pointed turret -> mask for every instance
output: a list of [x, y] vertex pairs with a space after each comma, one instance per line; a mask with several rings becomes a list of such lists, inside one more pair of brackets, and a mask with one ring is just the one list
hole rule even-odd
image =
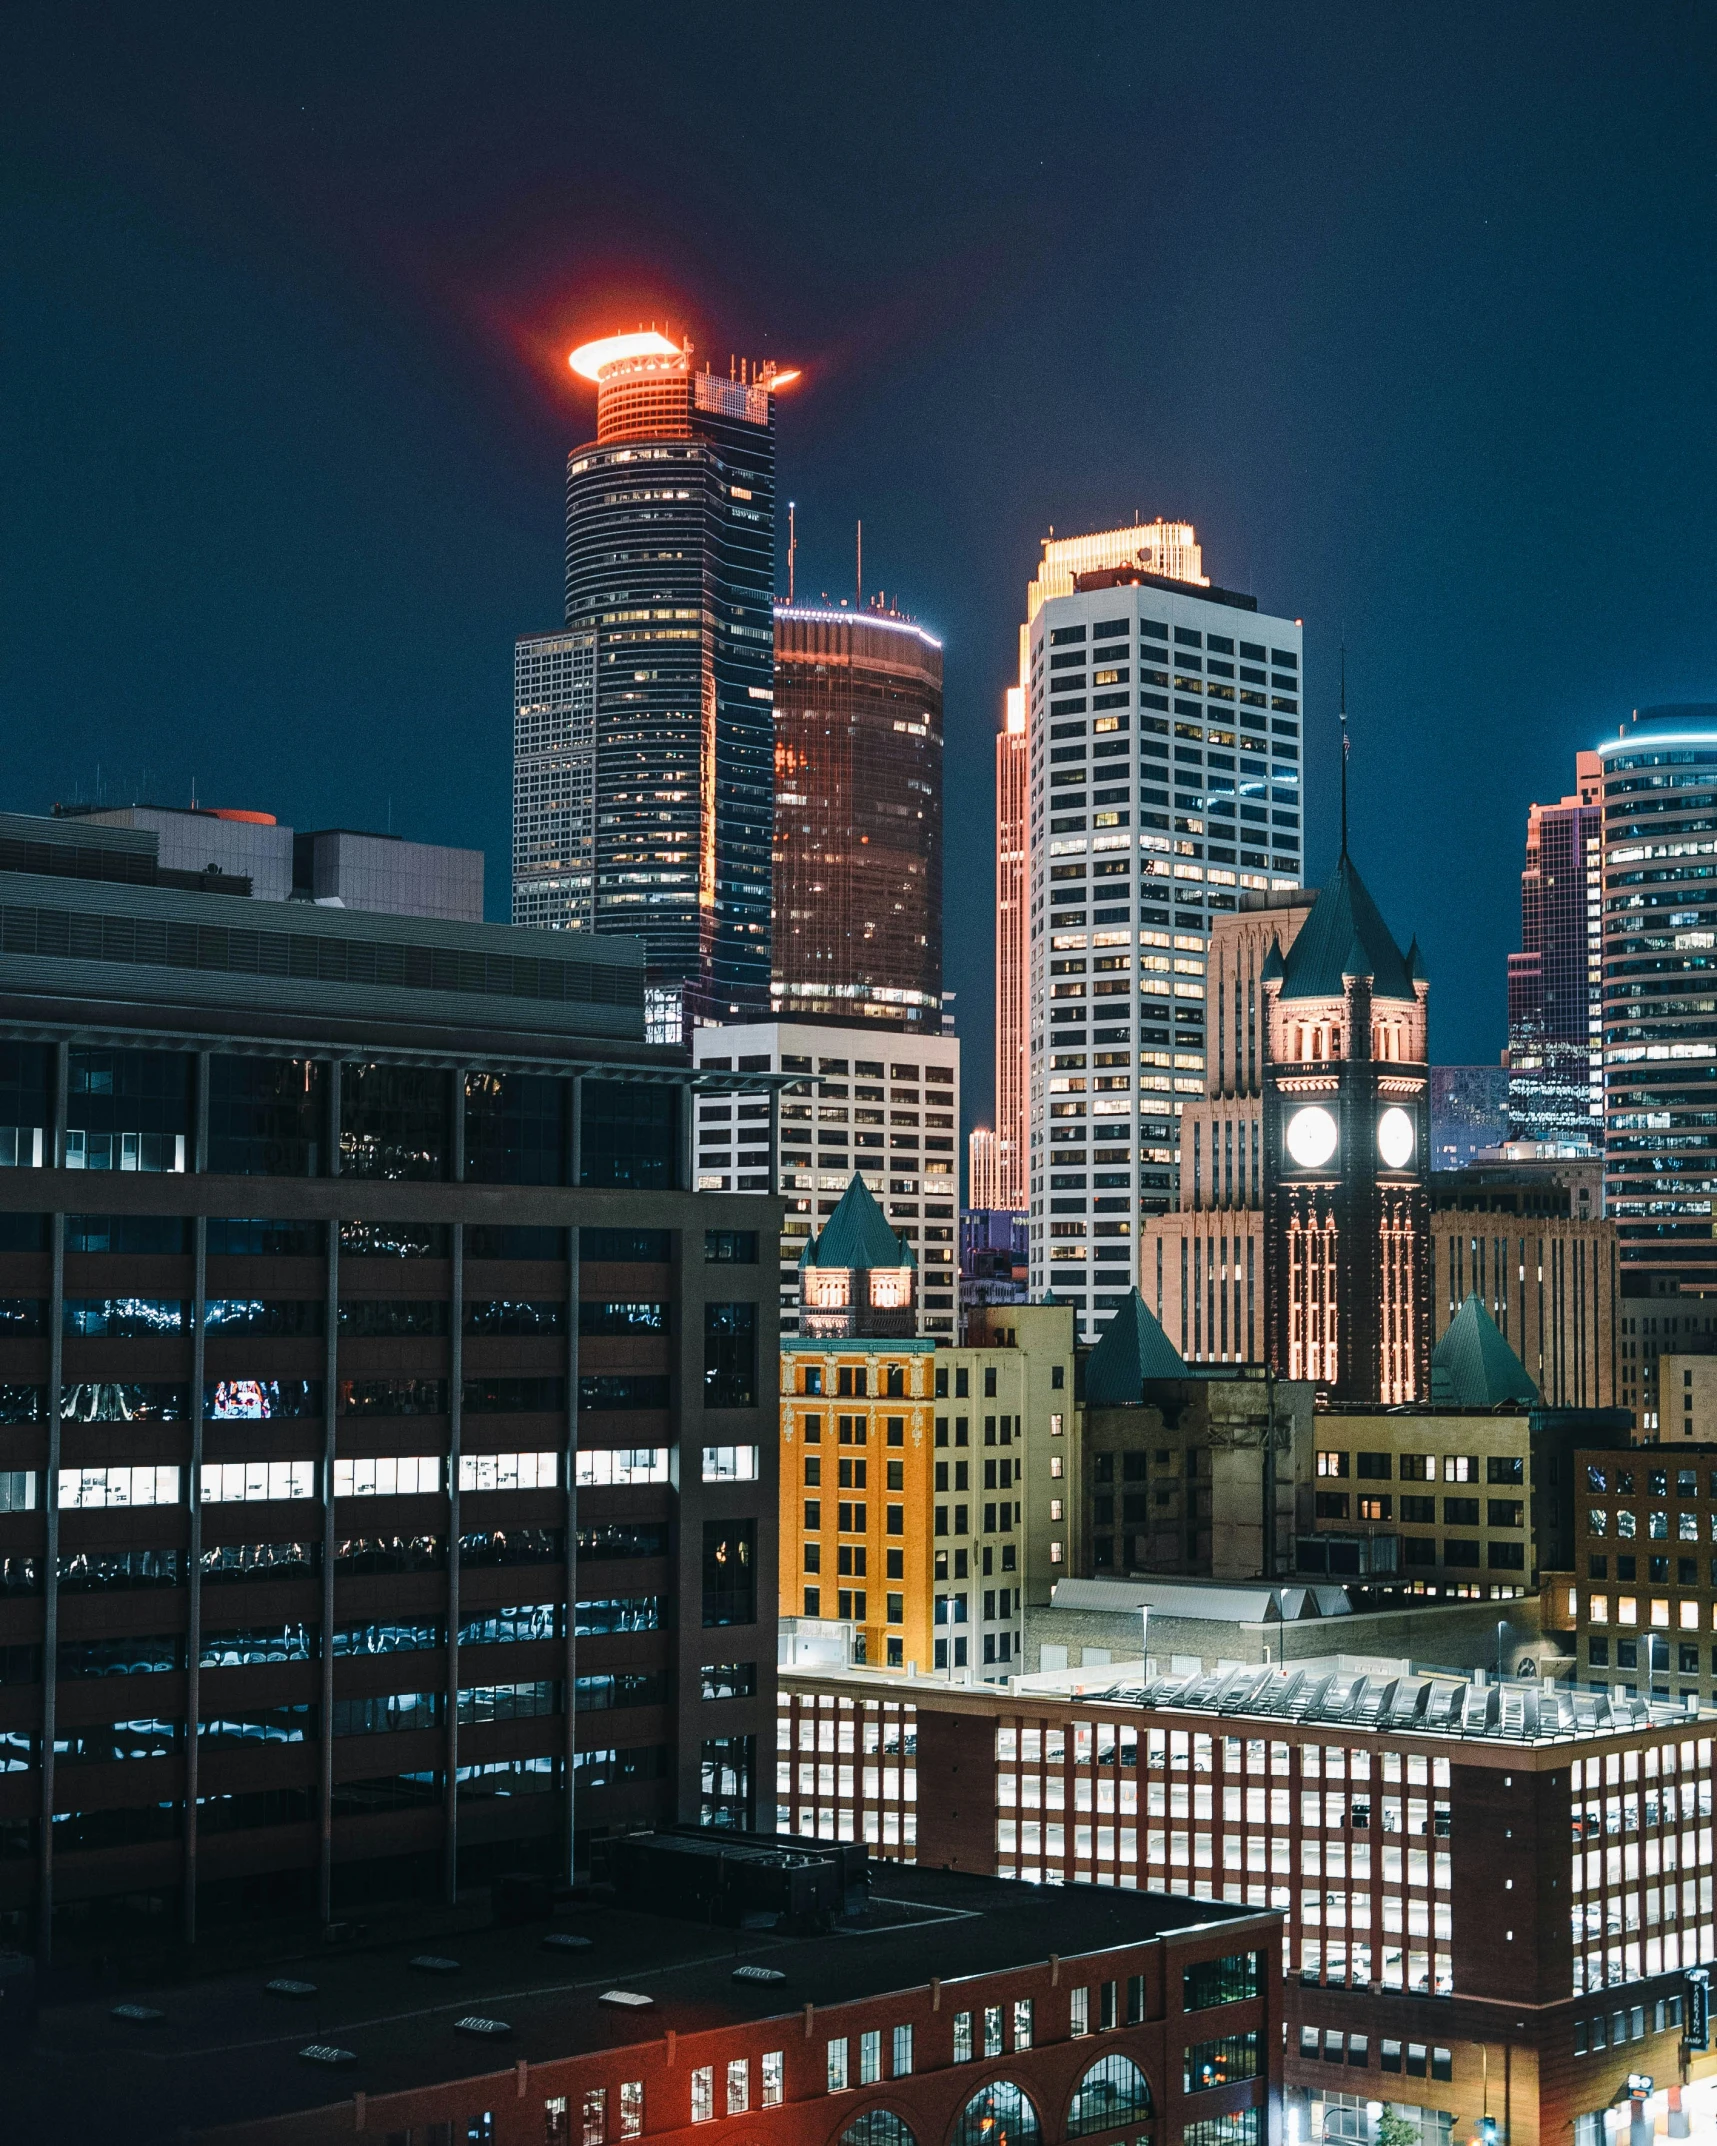
[[802, 1329], [807, 1336], [894, 1338], [916, 1332], [916, 1256], [910, 1244], [891, 1230], [873, 1194], [856, 1173], [821, 1233], [808, 1242], [800, 1258]]
[[1475, 1409], [1490, 1409], [1511, 1403], [1523, 1406], [1537, 1406], [1540, 1393], [1520, 1360], [1476, 1294], [1468, 1294], [1431, 1356], [1431, 1397], [1433, 1404]]
[[1282, 996], [1285, 1000], [1342, 997], [1345, 976], [1370, 975], [1375, 997], [1410, 1000], [1416, 996], [1407, 964], [1351, 859], [1344, 854], [1330, 880], [1325, 884], [1285, 960]]
[[1186, 1377], [1187, 1366], [1134, 1286], [1115, 1313], [1085, 1366], [1085, 1399], [1088, 1406], [1138, 1406], [1147, 1380]]

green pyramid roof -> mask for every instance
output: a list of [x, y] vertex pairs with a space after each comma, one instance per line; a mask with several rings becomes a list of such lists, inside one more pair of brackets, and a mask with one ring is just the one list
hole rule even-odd
[[1136, 1285], [1112, 1318], [1085, 1367], [1085, 1398], [1088, 1405], [1101, 1406], [1139, 1405], [1146, 1380], [1188, 1376], [1188, 1367], [1142, 1299]]
[[1534, 1406], [1540, 1398], [1536, 1385], [1476, 1294], [1469, 1294], [1431, 1354], [1431, 1403], [1473, 1408], [1493, 1408], [1509, 1402]]
[[821, 1234], [808, 1242], [799, 1262], [801, 1266], [856, 1270], [903, 1268], [916, 1265], [916, 1256], [909, 1243], [892, 1232], [876, 1199], [856, 1172]]
[[1344, 853], [1334, 874], [1318, 895], [1305, 922], [1283, 961], [1283, 999], [1342, 997], [1345, 976], [1370, 975], [1375, 996], [1411, 1000], [1415, 997], [1412, 972], [1350, 859]]

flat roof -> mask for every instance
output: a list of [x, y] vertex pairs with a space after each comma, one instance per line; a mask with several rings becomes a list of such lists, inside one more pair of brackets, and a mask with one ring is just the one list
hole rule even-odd
[[[166, 1987], [111, 1983], [97, 1995], [43, 2009], [35, 2050], [8, 2063], [6, 2099], [18, 2135], [45, 2138], [122, 2135], [139, 2146], [178, 2140], [182, 2128], [209, 2129], [329, 2106], [357, 2091], [375, 2095], [489, 2074], [524, 2059], [532, 2064], [779, 2017], [784, 2035], [802, 2036], [804, 2006], [826, 2007], [1043, 1962], [1054, 1952], [1066, 1959], [1231, 1922], [1267, 1927], [1274, 1911], [1102, 1886], [1039, 1887], [1020, 1882], [873, 1862], [869, 1913], [827, 1936], [802, 1938], [723, 1928], [602, 1905], [559, 1915], [551, 1928], [589, 1937], [589, 1950], [545, 1950], [543, 1922], [329, 1951]], [[454, 2033], [454, 2022], [473, 2013], [506, 2021], [514, 2032], [489, 2053]], [[336, 2072], [303, 2063], [297, 2052], [312, 2042], [350, 2049], [359, 2061]], [[294, 2002], [265, 1994], [265, 1982], [282, 1974], [315, 1984], [315, 1996]], [[146, 2027], [112, 2018], [119, 2001], [156, 2007], [165, 2017]], [[631, 2020], [599, 1999], [616, 1988], [650, 1997]], [[735, 1982], [733, 1969], [748, 1962], [781, 1971], [782, 1983]], [[457, 1971], [434, 1975], [408, 1964], [424, 1953], [457, 1959]]]
[[1557, 1689], [1530, 1679], [1498, 1683], [1427, 1671], [1398, 1676], [1349, 1674], [1302, 1666], [1290, 1670], [1250, 1668], [1085, 1691], [1077, 1704], [1272, 1722], [1291, 1722], [1381, 1733], [1422, 1735], [1520, 1745], [1597, 1738], [1677, 1726], [1692, 1733], [1702, 1720], [1678, 1705], [1623, 1694]]

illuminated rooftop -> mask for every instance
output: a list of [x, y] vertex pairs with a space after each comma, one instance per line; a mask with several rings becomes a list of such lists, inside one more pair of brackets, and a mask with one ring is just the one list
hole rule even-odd
[[777, 602], [774, 607], [774, 618], [846, 625], [857, 624], [911, 635], [928, 647], [941, 650], [943, 643], [914, 622], [899, 615], [860, 607], [792, 604]]
[[689, 345], [684, 349], [652, 328], [595, 339], [574, 349], [568, 361], [572, 370], [586, 380], [597, 384], [619, 367], [639, 361], [666, 360], [689, 362]]

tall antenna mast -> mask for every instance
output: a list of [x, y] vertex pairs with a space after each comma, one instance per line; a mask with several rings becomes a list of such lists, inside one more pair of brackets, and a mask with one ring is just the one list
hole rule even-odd
[[855, 608], [862, 608], [863, 577], [862, 572], [862, 518], [857, 521], [857, 574]]
[[1341, 759], [1341, 792], [1340, 855], [1341, 861], [1346, 861], [1348, 854], [1348, 761], [1350, 746], [1345, 699], [1345, 640], [1341, 649], [1340, 691]]
[[790, 606], [794, 602], [795, 582], [796, 534], [795, 503], [789, 501], [789, 541], [787, 559], [789, 574], [789, 587], [788, 598]]

